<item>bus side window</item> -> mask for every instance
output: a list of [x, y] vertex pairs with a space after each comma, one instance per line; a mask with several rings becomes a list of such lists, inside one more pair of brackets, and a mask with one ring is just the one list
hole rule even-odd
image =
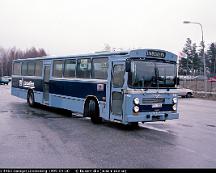
[[55, 77], [62, 78], [63, 66], [63, 60], [54, 60], [53, 63], [53, 77]]
[[42, 64], [43, 66], [42, 61], [36, 61], [35, 66], [35, 76], [42, 76]]
[[28, 62], [28, 74], [26, 75], [30, 76], [34, 76], [35, 70], [35, 63], [33, 62]]
[[75, 77], [76, 65], [76, 60], [74, 59], [69, 59], [65, 61], [64, 76], [64, 77], [73, 78]]
[[13, 65], [13, 75], [21, 75], [21, 63], [19, 62], [15, 62]]
[[21, 72], [22, 76], [27, 76], [27, 62], [22, 62]]
[[113, 87], [119, 88], [123, 86], [124, 82], [124, 80], [125, 66], [123, 65], [114, 65], [113, 69], [112, 82]]
[[78, 75], [75, 77], [80, 78], [91, 78], [91, 59], [78, 59], [77, 62], [77, 73], [76, 75]]
[[93, 67], [92, 74], [92, 78], [99, 79], [107, 79], [108, 62], [108, 59], [106, 58], [96, 58], [98, 59], [93, 59]]

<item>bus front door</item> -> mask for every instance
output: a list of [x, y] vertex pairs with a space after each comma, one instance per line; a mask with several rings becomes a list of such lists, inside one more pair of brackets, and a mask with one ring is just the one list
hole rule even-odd
[[44, 70], [43, 85], [43, 104], [48, 105], [49, 105], [49, 87], [50, 73], [50, 65], [46, 65], [44, 66]]
[[124, 96], [123, 91], [125, 80], [125, 62], [113, 62], [112, 65], [112, 72], [111, 89], [111, 94], [110, 99], [111, 97], [110, 103], [111, 101], [110, 108], [110, 119], [113, 120], [122, 121], [123, 119], [123, 102]]

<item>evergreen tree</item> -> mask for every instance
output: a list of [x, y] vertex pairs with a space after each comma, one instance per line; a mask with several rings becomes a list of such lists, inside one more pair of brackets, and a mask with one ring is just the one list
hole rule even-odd
[[[200, 74], [204, 75], [204, 67], [202, 66], [204, 66], [203, 51], [203, 47], [205, 47], [204, 43], [202, 42], [200, 42], [200, 44], [198, 52], [198, 56], [200, 60], [201, 64], [200, 65]], [[208, 68], [207, 63], [208, 65], [207, 60], [207, 56], [205, 53], [206, 67], [206, 72], [208, 72], [208, 69], [207, 66]]]
[[[181, 58], [179, 62], [179, 75], [203, 75], [203, 70], [204, 72], [203, 65], [204, 67], [203, 51], [203, 47], [205, 47], [205, 46], [204, 42], [200, 42], [200, 44], [198, 47], [198, 51], [196, 44], [192, 42], [190, 38], [187, 38], [185, 45], [182, 52], [187, 55], [187, 58]], [[216, 75], [216, 43], [211, 43], [207, 51], [206, 53], [205, 51], [206, 70], [207, 75]]]
[[182, 75], [198, 75], [201, 73], [202, 67], [201, 69], [202, 64], [202, 60], [201, 60], [198, 52], [197, 51], [197, 47], [195, 43], [192, 43], [192, 40], [189, 38], [187, 38], [185, 45], [185, 46], [182, 51], [183, 53], [187, 55], [187, 58], [181, 58], [179, 62], [179, 74]]
[[192, 42], [190, 38], [187, 38], [186, 42], [185, 47], [184, 47], [182, 52], [186, 54], [187, 56], [187, 58], [184, 58], [180, 59], [179, 64], [179, 73], [182, 75], [189, 75], [191, 73], [192, 63]]
[[200, 71], [201, 69], [200, 67], [202, 66], [202, 62], [199, 56], [198, 55], [197, 51], [197, 47], [195, 43], [193, 43], [192, 48], [192, 69], [191, 67], [192, 71], [193, 76], [194, 75], [198, 75], [202, 72]]
[[207, 60], [207, 65], [209, 68], [210, 73], [213, 75], [215, 75], [216, 73], [216, 43], [211, 43], [207, 51], [207, 58], [208, 62]]

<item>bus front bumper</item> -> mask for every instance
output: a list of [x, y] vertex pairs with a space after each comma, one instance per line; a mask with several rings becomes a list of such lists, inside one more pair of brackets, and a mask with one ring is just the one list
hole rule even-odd
[[140, 112], [132, 115], [128, 115], [127, 118], [127, 120], [126, 120], [128, 123], [133, 122], [146, 122], [163, 121], [175, 119], [179, 119], [179, 113], [173, 112], [165, 112], [167, 113], [159, 112]]

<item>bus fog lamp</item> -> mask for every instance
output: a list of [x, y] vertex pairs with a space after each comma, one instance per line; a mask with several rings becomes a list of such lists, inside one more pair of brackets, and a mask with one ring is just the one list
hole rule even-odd
[[135, 105], [138, 105], [139, 103], [139, 98], [134, 98], [134, 100], [133, 100]]
[[138, 106], [134, 106], [133, 110], [135, 113], [139, 112], [139, 107]]
[[173, 108], [174, 111], [178, 110], [177, 109], [177, 105], [175, 103], [172, 108]]

